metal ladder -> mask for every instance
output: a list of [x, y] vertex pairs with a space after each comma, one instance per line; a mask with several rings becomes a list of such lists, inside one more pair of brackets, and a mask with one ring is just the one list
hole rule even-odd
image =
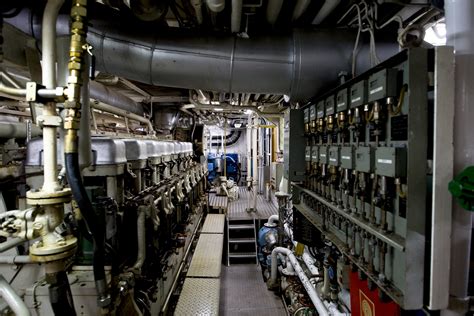
[[227, 216], [226, 218], [227, 222], [227, 265], [230, 266], [231, 259], [253, 259], [258, 264], [257, 254], [256, 223], [255, 218], [249, 219], [231, 219]]

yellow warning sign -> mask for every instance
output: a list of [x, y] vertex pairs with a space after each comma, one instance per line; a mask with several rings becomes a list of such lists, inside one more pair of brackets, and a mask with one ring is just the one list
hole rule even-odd
[[373, 302], [364, 294], [362, 290], [359, 289], [360, 310], [360, 315], [363, 316], [375, 316], [375, 306]]

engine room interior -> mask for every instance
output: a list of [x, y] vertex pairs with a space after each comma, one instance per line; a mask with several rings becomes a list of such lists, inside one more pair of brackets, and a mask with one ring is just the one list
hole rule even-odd
[[1, 315], [203, 315], [440, 316], [473, 315], [474, 273], [472, 243], [474, 200], [474, 105], [474, 2], [469, 0], [1, 0], [0, 5], [0, 309]]

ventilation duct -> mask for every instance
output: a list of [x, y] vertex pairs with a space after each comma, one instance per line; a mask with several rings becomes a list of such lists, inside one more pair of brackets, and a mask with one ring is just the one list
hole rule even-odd
[[[341, 70], [350, 73], [352, 52], [356, 33], [348, 30], [338, 29], [324, 29], [307, 31], [297, 30], [285, 36], [257, 36], [249, 39], [227, 36], [203, 36], [177, 30], [169, 29], [165, 32], [156, 32], [152, 29], [136, 29], [109, 14], [107, 21], [103, 19], [92, 19], [87, 39], [94, 48], [97, 70], [145, 83], [161, 86], [232, 93], [255, 93], [289, 95], [293, 101], [306, 100], [331, 85], [327, 78], [334, 78], [335, 83]], [[5, 21], [28, 33], [39, 34], [41, 26], [36, 18], [31, 18], [29, 10], [23, 10], [17, 17]], [[389, 43], [381, 41], [382, 36], [378, 35], [377, 50], [379, 58], [383, 60], [398, 52], [398, 46], [393, 41]], [[360, 45], [356, 68], [361, 72], [370, 68], [368, 45]], [[61, 17], [58, 22], [58, 33], [62, 30], [67, 31], [69, 21]]]

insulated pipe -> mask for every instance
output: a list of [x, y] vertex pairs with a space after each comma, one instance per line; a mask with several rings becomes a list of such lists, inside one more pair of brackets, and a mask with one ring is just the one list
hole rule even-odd
[[[88, 41], [94, 48], [97, 70], [145, 83], [161, 86], [222, 92], [277, 94], [290, 96], [292, 101], [303, 101], [312, 97], [325, 89], [337, 83], [337, 73], [344, 71], [350, 72], [355, 33], [351, 30], [338, 29], [330, 30], [326, 29], [306, 31], [295, 29], [292, 34], [281, 36], [255, 36], [245, 40], [239, 37], [199, 36], [183, 30], [172, 30], [162, 33], [157, 37], [156, 32], [131, 27], [111, 12], [106, 18], [93, 20], [87, 36]], [[4, 20], [31, 36], [33, 30], [37, 35], [41, 27], [28, 9], [23, 9], [17, 17]], [[398, 44], [391, 41], [384, 41], [382, 34], [377, 43], [378, 55], [382, 61], [398, 52]], [[357, 69], [364, 71], [371, 68], [369, 60], [369, 45], [361, 45], [361, 50], [357, 58]], [[60, 19], [58, 26], [64, 31], [68, 30], [70, 22], [66, 19]], [[334, 78], [333, 82], [327, 78]]]
[[[472, 103], [474, 99], [474, 90], [471, 85], [474, 80], [474, 38], [471, 33], [474, 28], [474, 1], [467, 1], [445, 0], [447, 39], [447, 45], [453, 46], [455, 51], [455, 77], [454, 152], [454, 173], [458, 175], [466, 166], [474, 165], [474, 143], [472, 139], [472, 123], [474, 119], [474, 107]], [[469, 301], [468, 285], [470, 266], [470, 258], [472, 238], [472, 213], [461, 208], [458, 204], [454, 202], [453, 211], [451, 249], [450, 288], [450, 295], [466, 302]]]
[[51, 89], [57, 88], [56, 87], [56, 22], [58, 17], [59, 11], [65, 0], [48, 0], [44, 11], [42, 23], [42, 42], [41, 40], [42, 48], [42, 83], [46, 88]]
[[312, 24], [313, 24], [317, 25], [323, 22], [331, 12], [333, 12], [335, 8], [339, 5], [340, 1], [341, 0], [325, 0], [325, 2], [314, 19], [313, 18]]
[[149, 134], [154, 132], [153, 126], [150, 120], [146, 119], [146, 118], [133, 113], [128, 112], [124, 110], [116, 108], [116, 107], [100, 102], [94, 102], [91, 104], [92, 108], [102, 111], [121, 116], [137, 121], [141, 123], [146, 124], [149, 130]]
[[253, 191], [253, 205], [252, 207], [255, 212], [257, 210], [257, 206], [258, 174], [258, 143], [257, 145], [258, 130], [257, 125], [258, 127], [258, 120], [256, 116], [254, 115], [252, 122], [253, 122], [252, 127], [252, 162], [253, 164], [252, 169]]
[[284, 0], [270, 0], [272, 1], [268, 1], [267, 5], [266, 16], [267, 21], [270, 25], [274, 25], [275, 24], [277, 20], [283, 5]]
[[307, 292], [307, 293], [320, 316], [329, 316], [328, 310], [321, 299], [313, 286], [309, 280], [294, 254], [289, 249], [281, 247], [277, 247], [273, 249], [271, 256], [271, 283], [275, 284], [277, 280], [277, 274], [278, 262], [277, 255], [280, 254], [286, 255], [289, 258], [290, 262]]
[[194, 8], [197, 22], [200, 26], [203, 22], [202, 5], [202, 0], [191, 0], [191, 3]]
[[[317, 267], [315, 266], [315, 262], [314, 258], [310, 255], [305, 246], [302, 258], [305, 264], [313, 276], [317, 276], [319, 275], [319, 271]], [[293, 234], [291, 229], [287, 223], [284, 224], [284, 229], [286, 234], [290, 239], [296, 248], [296, 246], [297, 242], [293, 240]]]
[[0, 264], [23, 264], [32, 263], [36, 263], [38, 262], [34, 262], [29, 255], [10, 255], [8, 256], [0, 256]]
[[146, 256], [146, 230], [145, 223], [146, 207], [142, 206], [137, 209], [139, 213], [137, 220], [137, 258], [133, 267], [134, 270], [140, 271], [144, 263]]
[[[48, 89], [56, 89], [56, 23], [60, 9], [65, 0], [49, 0], [46, 5], [43, 16], [42, 26], [42, 54], [43, 58], [42, 67], [42, 84]], [[46, 192], [54, 192], [58, 190], [60, 186], [57, 180], [57, 141], [56, 134], [58, 122], [54, 124], [52, 123], [45, 124], [43, 128], [43, 144], [44, 166], [44, 180], [42, 190]], [[56, 118], [59, 119], [56, 112], [56, 102], [48, 102], [43, 105], [43, 111], [42, 115], [45, 119], [45, 122], [52, 121]]]
[[24, 302], [18, 294], [14, 290], [11, 286], [5, 279], [2, 274], [0, 276], [0, 295], [6, 302], [15, 315], [20, 316], [29, 316], [30, 314], [29, 310]]
[[[250, 187], [251, 185], [252, 174], [251, 176], [252, 168], [252, 121], [251, 117], [249, 114], [247, 125], [247, 129], [246, 133], [247, 139], [247, 158], [246, 156], [247, 164], [247, 186]], [[250, 209], [250, 204], [249, 207]]]
[[8, 238], [5, 242], [1, 243], [0, 244], [0, 253], [4, 252], [22, 244], [25, 243], [25, 240], [20, 238]]
[[268, 227], [276, 227], [275, 221], [278, 221], [279, 220], [279, 216], [275, 214], [273, 215], [271, 215], [268, 219], [267, 223], [266, 223]]
[[98, 82], [94, 81], [90, 81], [90, 98], [94, 99], [112, 106], [125, 111], [138, 115], [143, 116], [144, 110], [142, 105], [134, 101], [128, 97], [116, 92], [110, 88]]
[[241, 23], [243, 0], [232, 0], [231, 24], [231, 29], [232, 33], [237, 33], [240, 31]]
[[297, 1], [294, 8], [292, 19], [294, 21], [301, 17], [302, 14], [304, 13], [311, 2], [311, 0], [297, 0]]
[[[27, 124], [19, 122], [0, 122], [0, 138], [27, 138], [28, 135], [27, 130]], [[33, 137], [37, 136], [42, 135], [42, 131], [37, 125], [31, 124], [31, 136]]]
[[218, 13], [224, 10], [225, 6], [225, 0], [206, 0], [206, 3], [208, 7], [212, 12], [217, 13]]

